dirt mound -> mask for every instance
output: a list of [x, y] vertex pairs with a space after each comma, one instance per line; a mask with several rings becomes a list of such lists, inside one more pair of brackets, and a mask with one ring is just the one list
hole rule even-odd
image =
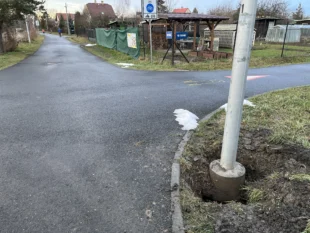
[[[242, 198], [239, 203], [232, 202], [224, 204], [218, 203], [222, 207], [209, 214], [213, 216], [213, 228], [214, 232], [232, 232], [245, 233], [249, 232], [266, 233], [285, 232], [289, 233], [298, 232], [302, 232], [306, 227], [308, 219], [310, 219], [310, 182], [309, 178], [310, 170], [310, 150], [301, 147], [286, 145], [273, 145], [269, 143], [267, 139], [271, 132], [265, 129], [261, 129], [254, 131], [249, 131], [242, 128], [240, 136], [240, 140], [237, 160], [246, 167], [246, 182], [243, 192]], [[214, 203], [213, 198], [214, 189], [209, 174], [209, 164], [214, 160], [220, 158], [222, 135], [223, 130], [219, 129], [210, 133], [210, 140], [201, 142], [201, 146], [199, 150], [191, 148], [194, 145], [188, 145], [186, 154], [181, 162], [182, 168], [182, 177], [196, 195], [206, 202]], [[221, 128], [213, 123], [208, 126], [211, 129]], [[201, 139], [197, 138], [195, 146]]]

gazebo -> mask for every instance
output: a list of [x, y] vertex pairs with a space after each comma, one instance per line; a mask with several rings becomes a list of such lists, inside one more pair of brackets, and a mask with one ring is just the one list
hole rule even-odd
[[[213, 51], [214, 40], [215, 34], [215, 28], [221, 21], [230, 19], [227, 17], [203, 14], [191, 13], [182, 14], [178, 13], [169, 13], [167, 14], [159, 14], [157, 19], [152, 21], [152, 25], [161, 26], [168, 26], [169, 24], [172, 31], [172, 64], [174, 64], [175, 46], [179, 49], [185, 59], [188, 61], [187, 59], [179, 48], [176, 43], [177, 25], [184, 25], [188, 23], [193, 23], [194, 25], [193, 51], [197, 51], [196, 41], [197, 37], [197, 29], [199, 25], [206, 25], [210, 30], [210, 50]], [[164, 20], [166, 23], [157, 23]], [[164, 58], [165, 58], [170, 48], [169, 48]]]
[[169, 14], [159, 14], [159, 19], [164, 19], [168, 21], [166, 22], [170, 25], [173, 30], [173, 40], [177, 39], [176, 38], [176, 29], [177, 23], [182, 24], [193, 22], [194, 24], [194, 35], [193, 46], [193, 50], [195, 50], [196, 46], [196, 40], [197, 28], [198, 24], [201, 25], [207, 25], [210, 30], [211, 33], [210, 38], [211, 40], [210, 45], [211, 51], [213, 48], [214, 39], [215, 33], [214, 34], [216, 26], [221, 22], [221, 21], [230, 19], [228, 18], [230, 17], [217, 16], [213, 15], [199, 14], [195, 13], [183, 14], [167, 13]]

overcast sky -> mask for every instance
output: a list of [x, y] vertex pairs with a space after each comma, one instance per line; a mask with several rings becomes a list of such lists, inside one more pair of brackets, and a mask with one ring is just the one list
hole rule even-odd
[[[195, 6], [200, 13], [206, 13], [207, 10], [214, 7], [218, 5], [230, 3], [233, 6], [237, 6], [238, 0], [214, 0], [210, 1], [200, 0], [190, 0], [192, 1], [184, 0], [174, 0], [177, 2], [176, 7], [188, 7], [192, 11]], [[95, 2], [92, 0], [67, 0], [68, 8], [69, 12], [74, 13], [77, 11], [82, 11], [85, 4], [91, 2]], [[310, 16], [310, 0], [287, 0], [289, 4], [290, 11], [295, 11], [299, 3], [301, 3], [304, 10], [304, 14]], [[47, 0], [46, 7], [48, 9], [55, 9], [60, 12], [61, 11], [65, 12], [65, 7], [64, 9], [65, 0]], [[132, 11], [140, 9], [141, 4], [141, 0], [131, 0]], [[117, 0], [105, 0], [104, 2], [112, 5], [112, 6], [116, 5]], [[97, 2], [101, 2], [101, 0], [97, 0]]]

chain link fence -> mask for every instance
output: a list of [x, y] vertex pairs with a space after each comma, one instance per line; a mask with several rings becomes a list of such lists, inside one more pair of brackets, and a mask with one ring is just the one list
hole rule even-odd
[[269, 28], [265, 40], [257, 40], [254, 49], [268, 49], [268, 53], [272, 56], [277, 57], [301, 57], [310, 56], [310, 25], [292, 25], [286, 24], [288, 25], [279, 25], [273, 26]]
[[305, 56], [310, 56], [310, 26], [306, 25], [294, 25], [290, 26], [287, 26], [286, 31], [286, 35], [284, 38], [283, 48], [283, 52], [281, 54], [282, 57], [286, 57]]

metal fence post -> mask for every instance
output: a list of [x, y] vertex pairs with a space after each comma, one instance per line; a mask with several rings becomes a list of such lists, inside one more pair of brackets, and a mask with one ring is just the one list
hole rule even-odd
[[284, 49], [287, 35], [288, 28], [289, 24], [289, 20], [287, 20], [287, 22], [285, 34], [282, 48], [281, 59], [283, 57], [284, 53]]
[[236, 25], [236, 27], [234, 41], [233, 50], [233, 54], [235, 52], [236, 40], [238, 31], [239, 17]]

